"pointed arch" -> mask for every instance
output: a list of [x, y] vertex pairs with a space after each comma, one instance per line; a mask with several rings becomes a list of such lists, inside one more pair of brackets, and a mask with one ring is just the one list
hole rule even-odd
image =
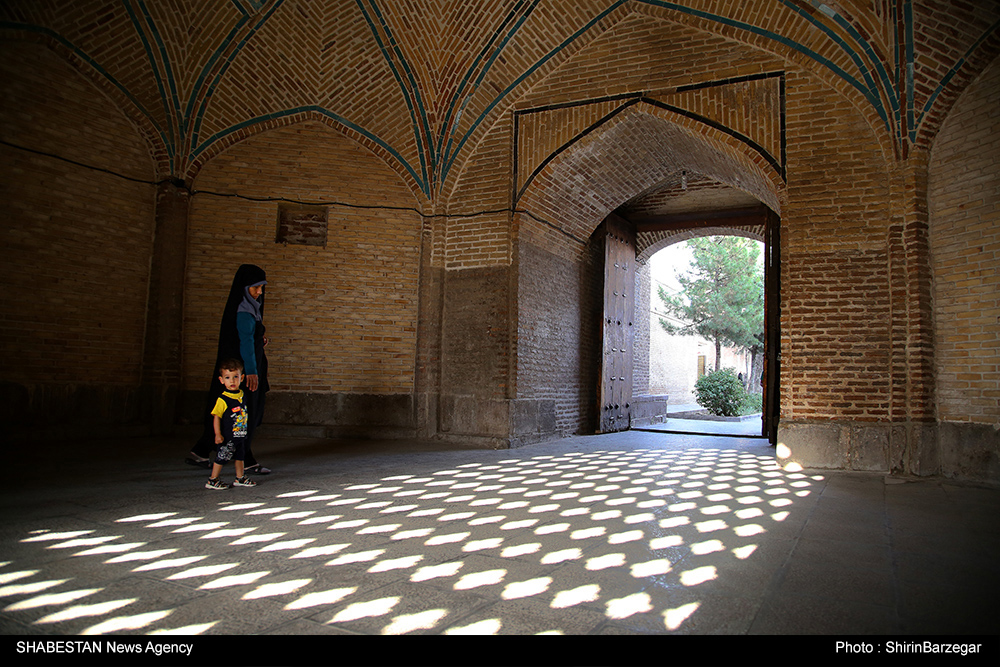
[[636, 261], [642, 263], [649, 261], [656, 253], [678, 243], [692, 239], [713, 236], [737, 236], [765, 243], [765, 225], [732, 226], [700, 227], [674, 231], [638, 233], [637, 242], [637, 254]]
[[781, 211], [785, 187], [780, 171], [760, 150], [736, 136], [691, 115], [638, 99], [610, 113], [600, 122], [589, 127], [550, 155], [521, 191], [515, 206], [541, 219], [559, 222], [561, 230], [580, 238], [588, 238], [608, 213], [637, 194], [653, 187], [681, 169], [696, 171], [751, 195], [776, 212]]
[[415, 200], [422, 205], [429, 203], [428, 194], [419, 176], [401, 155], [378, 137], [362, 128], [320, 107], [310, 106], [274, 114], [244, 122], [212, 137], [199, 147], [184, 176], [185, 180], [191, 182], [209, 161], [230, 147], [251, 137], [276, 129], [310, 121], [318, 121], [350, 138], [367, 149], [390, 167], [402, 179], [413, 194]]

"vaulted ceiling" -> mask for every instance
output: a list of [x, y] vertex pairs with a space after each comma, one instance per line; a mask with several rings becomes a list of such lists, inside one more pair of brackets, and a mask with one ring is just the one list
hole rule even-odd
[[[926, 145], [959, 93], [1000, 51], [1000, 3], [939, 0], [769, 0], [722, 3], [712, 0], [506, 0], [479, 2], [467, 0], [192, 0], [11, 0], [0, 5], [0, 39], [38, 41], [53, 49], [110, 95], [141, 130], [162, 177], [192, 178], [206, 161], [240, 139], [282, 123], [313, 117], [338, 126], [385, 158], [426, 202], [434, 200], [500, 114], [509, 113], [530, 88], [568, 58], [622, 20], [638, 15], [651, 22], [680, 23], [763, 49], [807, 67], [856, 100], [875, 128], [886, 135], [903, 157], [912, 145]], [[701, 194], [666, 184], [628, 205], [638, 210], [672, 192], [690, 203]]]

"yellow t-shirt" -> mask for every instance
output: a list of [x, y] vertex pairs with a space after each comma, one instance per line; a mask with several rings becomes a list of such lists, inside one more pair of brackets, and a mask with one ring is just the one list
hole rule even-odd
[[[210, 414], [222, 418], [226, 413], [227, 409], [227, 402], [222, 398], [220, 396]], [[232, 392], [224, 391], [223, 394], [241, 403], [243, 402], [244, 393], [241, 389], [236, 392]]]
[[232, 438], [245, 438], [248, 434], [248, 420], [246, 407], [243, 401], [244, 392], [241, 390], [236, 392], [223, 391], [212, 410], [211, 414], [220, 419], [219, 428], [224, 439], [228, 440]]

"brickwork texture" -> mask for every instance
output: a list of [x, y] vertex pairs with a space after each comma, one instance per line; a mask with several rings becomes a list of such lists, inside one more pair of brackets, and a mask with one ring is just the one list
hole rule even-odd
[[[61, 403], [65, 430], [84, 432], [83, 425], [165, 428], [198, 419], [198, 396], [208, 386], [219, 318], [232, 275], [244, 261], [265, 267], [272, 399], [265, 424], [327, 434], [392, 432], [502, 447], [595, 430], [603, 276], [600, 224], [610, 215], [662, 218], [684, 201], [700, 211], [752, 204], [780, 218], [780, 455], [787, 463], [993, 479], [1000, 473], [997, 274], [1000, 5], [949, 0], [846, 2], [663, 0], [324, 2], [310, 0], [131, 2], [54, 0], [0, 5], [0, 273], [0, 416], [14, 433], [31, 438]], [[704, 225], [638, 234], [637, 257], [709, 229]], [[761, 237], [760, 225], [731, 223], [719, 232]], [[648, 369], [640, 364], [631, 382], [637, 396], [648, 390]], [[638, 271], [637, 295], [648, 301], [648, 271]], [[638, 332], [638, 359], [648, 358], [648, 332]]]
[[1000, 63], [994, 62], [981, 78], [966, 90], [933, 145], [929, 173], [931, 242], [934, 276], [934, 309], [938, 415], [941, 420], [993, 424], [1000, 422], [1000, 270], [1000, 175]]

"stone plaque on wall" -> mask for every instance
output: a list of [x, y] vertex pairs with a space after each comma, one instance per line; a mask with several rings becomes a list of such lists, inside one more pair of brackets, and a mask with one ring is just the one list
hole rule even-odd
[[326, 246], [327, 238], [328, 210], [327, 206], [279, 203], [278, 208], [278, 213], [276, 242], [297, 245]]

